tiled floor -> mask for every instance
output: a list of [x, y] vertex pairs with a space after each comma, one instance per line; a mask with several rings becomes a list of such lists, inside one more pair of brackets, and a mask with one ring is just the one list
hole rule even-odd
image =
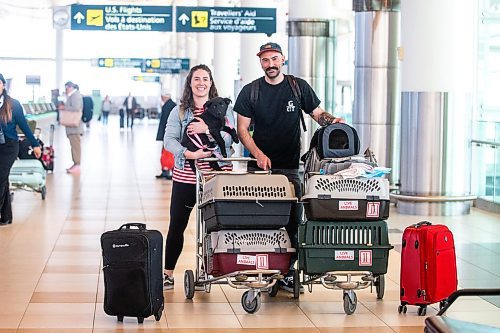
[[[423, 331], [424, 317], [416, 316], [416, 307], [410, 307], [406, 315], [397, 314], [400, 255], [397, 250], [391, 251], [384, 300], [379, 300], [368, 290], [357, 291], [359, 303], [355, 315], [344, 315], [341, 293], [315, 286], [312, 293], [307, 292], [296, 301], [288, 294], [281, 291], [275, 299], [263, 294], [261, 311], [251, 316], [242, 309], [240, 302], [242, 292], [225, 285], [213, 285], [211, 293], [197, 292], [192, 302], [185, 299], [181, 281], [185, 269], [193, 269], [195, 264], [194, 250], [195, 226], [192, 222], [186, 232], [186, 243], [175, 277], [178, 283], [173, 291], [165, 292], [165, 314], [158, 323], [150, 316], [141, 326], [132, 318], [126, 318], [124, 323], [117, 323], [115, 318], [106, 315], [103, 310], [103, 281], [100, 267], [101, 259], [99, 239], [102, 232], [116, 228], [125, 222], [140, 221], [165, 234], [168, 226], [168, 210], [171, 181], [154, 179], [158, 169], [160, 145], [154, 141], [158, 122], [146, 119], [137, 123], [133, 131], [119, 131], [117, 117], [111, 117], [108, 129], [96, 122], [83, 136], [83, 157], [81, 176], [67, 175], [64, 169], [71, 164], [69, 144], [61, 128], [56, 131], [56, 168], [54, 174], [48, 175], [46, 200], [42, 201], [39, 194], [16, 190], [14, 203], [15, 219], [12, 225], [0, 227], [0, 333], [15, 332], [35, 333], [47, 332], [98, 333], [147, 331], [204, 332], [264, 332], [302, 333], [313, 332], [384, 333], [395, 332], [410, 333]], [[500, 287], [500, 216], [473, 209], [471, 215], [459, 217], [427, 217], [398, 215], [393, 208], [389, 222], [391, 243], [400, 248], [402, 230], [408, 225], [424, 219], [448, 225], [455, 234], [458, 258], [459, 282], [462, 287]], [[459, 301], [448, 313], [450, 317], [479, 322], [500, 327], [500, 300], [496, 298], [483, 299], [476, 297]], [[436, 308], [428, 308], [428, 315], [436, 314]]]

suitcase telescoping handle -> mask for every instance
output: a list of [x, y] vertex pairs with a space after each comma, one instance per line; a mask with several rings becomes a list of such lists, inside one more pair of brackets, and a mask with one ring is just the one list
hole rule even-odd
[[132, 228], [130, 227], [136, 227], [140, 230], [146, 230], [146, 224], [142, 223], [126, 223], [128, 224], [124, 224], [117, 230], [130, 229]]
[[418, 228], [425, 226], [429, 226], [433, 224], [432, 223], [428, 221], [422, 221], [418, 223], [413, 225], [413, 227]]

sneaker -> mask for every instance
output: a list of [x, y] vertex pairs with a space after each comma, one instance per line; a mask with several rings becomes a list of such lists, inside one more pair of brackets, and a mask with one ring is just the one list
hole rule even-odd
[[164, 275], [163, 284], [163, 290], [172, 290], [174, 287], [174, 277], [170, 277], [166, 275]]
[[[280, 288], [290, 293], [294, 293], [294, 281], [293, 276], [285, 276], [283, 279], [278, 281], [279, 285]], [[299, 291], [302, 295], [305, 291], [304, 286], [300, 285]]]

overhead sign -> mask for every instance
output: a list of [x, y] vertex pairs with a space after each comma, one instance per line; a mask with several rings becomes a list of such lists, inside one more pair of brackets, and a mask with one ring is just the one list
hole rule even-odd
[[176, 32], [226, 32], [249, 33], [264, 33], [270, 36], [276, 32], [276, 8], [225, 7], [192, 7], [176, 6]]
[[111, 5], [106, 6], [100, 5], [79, 5], [75, 4], [71, 6], [71, 30], [93, 30], [116, 31], [172, 31], [172, 6], [133, 6]]
[[145, 82], [160, 82], [160, 77], [158, 76], [132, 76], [132, 80], [136, 81]]
[[156, 58], [154, 59], [145, 59], [144, 64], [143, 62], [142, 72], [151, 73], [168, 73], [172, 74], [179, 73], [182, 71], [189, 71], [189, 59], [185, 58]]
[[116, 68], [142, 68], [144, 60], [145, 59], [139, 58], [98, 58], [97, 61], [97, 67]]

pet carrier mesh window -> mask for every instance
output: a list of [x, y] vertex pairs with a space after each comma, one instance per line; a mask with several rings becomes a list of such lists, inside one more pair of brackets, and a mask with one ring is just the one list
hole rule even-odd
[[255, 186], [249, 185], [243, 186], [227, 185], [223, 187], [223, 197], [248, 197], [271, 198], [285, 198], [287, 195], [286, 188], [283, 186]]
[[288, 247], [289, 243], [289, 239], [282, 231], [268, 232], [260, 232], [256, 231], [256, 232], [243, 233], [239, 232], [229, 232], [223, 234], [223, 240], [224, 244], [228, 245], [232, 245], [240, 247], [245, 247], [264, 246], [275, 245], [281, 247]]
[[313, 239], [313, 245], [323, 245], [327, 246], [338, 245], [376, 245], [374, 246], [383, 245], [381, 240], [382, 230], [380, 226], [349, 226], [341, 225], [337, 226], [329, 225], [327, 226], [314, 226], [312, 231]]
[[374, 179], [370, 179], [365, 181], [354, 179], [333, 179], [329, 177], [320, 177], [315, 186], [315, 190], [321, 190], [331, 192], [335, 191], [340, 192], [359, 192], [363, 193], [378, 192], [381, 190], [378, 180]]

